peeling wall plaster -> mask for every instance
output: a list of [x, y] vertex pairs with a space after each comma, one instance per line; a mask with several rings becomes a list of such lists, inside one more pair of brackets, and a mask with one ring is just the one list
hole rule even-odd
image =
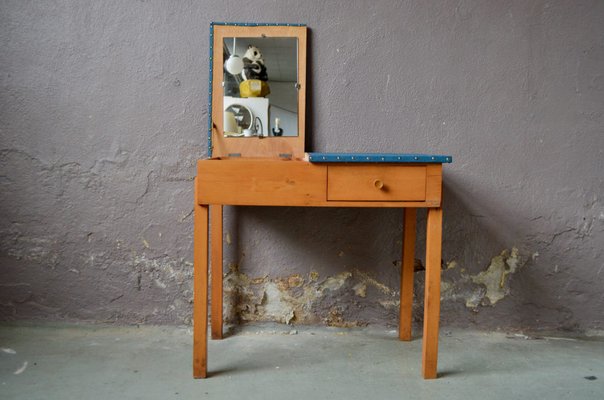
[[[227, 321], [235, 323], [241, 321], [278, 321], [286, 324], [297, 323], [317, 323], [322, 322], [330, 326], [346, 327], [366, 325], [370, 322], [356, 319], [348, 320], [338, 308], [323, 304], [326, 298], [349, 298], [353, 295], [366, 300], [366, 304], [359, 307], [368, 307], [372, 303], [378, 304], [385, 310], [398, 312], [400, 293], [398, 288], [390, 287], [357, 269], [321, 279], [316, 271], [312, 271], [307, 278], [295, 274], [288, 276], [270, 278], [266, 276], [251, 278], [239, 271], [238, 266], [233, 264], [224, 279], [226, 297], [225, 316]], [[446, 268], [448, 273], [442, 280], [441, 301], [445, 302], [465, 301], [465, 307], [477, 313], [480, 306], [491, 307], [510, 294], [510, 283], [512, 276], [526, 264], [526, 260], [521, 257], [517, 248], [505, 250], [493, 258], [485, 270], [473, 275], [459, 270], [456, 261], [449, 262]], [[415, 286], [423, 287], [423, 272], [419, 272], [415, 279]], [[416, 299], [415, 305], [416, 313], [421, 314], [421, 299]], [[375, 289], [367, 299], [367, 287]], [[454, 280], [451, 271], [458, 272]], [[416, 264], [421, 264], [421, 260], [416, 260]]]
[[508, 276], [515, 273], [519, 267], [518, 249], [514, 247], [511, 251], [505, 250], [499, 255], [493, 258], [486, 271], [483, 271], [476, 275], [471, 277], [473, 282], [483, 285], [486, 289], [485, 298], [489, 300], [489, 305], [494, 305], [505, 297], [509, 292], [509, 280]]
[[486, 269], [474, 274], [468, 274], [466, 270], [458, 266], [457, 262], [451, 261], [447, 264], [441, 288], [442, 300], [465, 300], [465, 306], [469, 309], [476, 311], [478, 306], [493, 306], [511, 293], [510, 282], [513, 275], [526, 265], [527, 259], [520, 255], [518, 249], [514, 247], [510, 250], [506, 249], [492, 259]]
[[[107, 1], [102, 2], [62, 0], [53, 3], [4, 1], [0, 11], [0, 319], [92, 320], [125, 323], [190, 323], [192, 294], [192, 187], [196, 160], [206, 155], [208, 52], [209, 22], [214, 20], [303, 22], [309, 25], [308, 151], [407, 151], [451, 154], [456, 162], [445, 166], [442, 324], [578, 330], [604, 329], [604, 178], [604, 46], [604, 3], [596, 1], [475, 2], [471, 1], [375, 2], [325, 1], [255, 1], [252, 8], [233, 7], [229, 2]], [[276, 320], [286, 323], [320, 323], [341, 326], [397, 323], [402, 213], [398, 210], [270, 208], [225, 208], [225, 313], [231, 321]], [[425, 212], [419, 212], [416, 257], [414, 321], [421, 322]]]
[[330, 326], [348, 327], [368, 325], [367, 321], [347, 319], [342, 312], [342, 307], [334, 306], [331, 299], [343, 299], [355, 295], [361, 298], [367, 298], [367, 286], [375, 288], [379, 302], [384, 302], [384, 308], [390, 308], [389, 302], [398, 307], [399, 292], [390, 288], [357, 269], [321, 279], [315, 271], [311, 271], [307, 277], [303, 277], [298, 274], [282, 277], [270, 278], [266, 276], [251, 279], [232, 265], [230, 270], [225, 276], [224, 281], [227, 303], [225, 307], [227, 321], [235, 322], [239, 320], [248, 321], [278, 321], [286, 324], [295, 323], [324, 323]]

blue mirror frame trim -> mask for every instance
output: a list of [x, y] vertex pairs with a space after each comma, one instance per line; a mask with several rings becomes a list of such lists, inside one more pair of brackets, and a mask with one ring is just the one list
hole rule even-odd
[[208, 121], [208, 127], [207, 156], [208, 158], [212, 156], [212, 103], [213, 71], [213, 56], [214, 26], [218, 25], [223, 26], [246, 26], [250, 27], [261, 26], [297, 26], [301, 27], [306, 26], [306, 24], [286, 23], [254, 23], [232, 22], [210, 22], [209, 63], [209, 88], [208, 102], [209, 106], [207, 115]]

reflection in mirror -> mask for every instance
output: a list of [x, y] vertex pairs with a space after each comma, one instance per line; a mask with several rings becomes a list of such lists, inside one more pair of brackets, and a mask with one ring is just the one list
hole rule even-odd
[[298, 39], [294, 37], [225, 37], [223, 45], [223, 55], [225, 62], [223, 71], [224, 99], [224, 137], [247, 137], [298, 136]]
[[245, 106], [236, 104], [232, 104], [225, 109], [224, 118], [224, 128], [225, 136], [239, 137], [240, 136], [251, 136], [253, 115], [250, 109]]

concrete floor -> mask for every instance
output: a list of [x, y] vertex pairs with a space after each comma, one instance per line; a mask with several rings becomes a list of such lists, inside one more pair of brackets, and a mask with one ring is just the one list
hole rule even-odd
[[424, 381], [420, 376], [421, 338], [405, 343], [397, 341], [395, 331], [368, 328], [351, 330], [324, 328], [293, 328], [280, 325], [250, 325], [221, 341], [211, 341], [209, 348], [209, 379], [194, 381], [191, 377], [191, 330], [187, 328], [163, 327], [121, 327], [90, 325], [24, 325], [12, 326], [2, 325], [0, 329], [0, 399], [348, 399], [372, 400], [401, 398], [424, 399], [604, 399], [604, 343], [601, 339], [542, 338], [531, 340], [522, 335], [455, 330], [441, 330], [439, 380]]

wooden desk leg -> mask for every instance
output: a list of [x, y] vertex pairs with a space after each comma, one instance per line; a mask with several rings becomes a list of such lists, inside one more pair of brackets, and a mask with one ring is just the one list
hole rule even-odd
[[223, 205], [212, 205], [210, 208], [210, 225], [211, 251], [210, 255], [211, 259], [211, 335], [212, 339], [223, 339]]
[[208, 205], [199, 205], [196, 199], [194, 211], [195, 215], [194, 228], [194, 296], [193, 319], [193, 374], [194, 378], [205, 378], [207, 375], [207, 325], [208, 309], [207, 305], [208, 299]]
[[441, 263], [442, 231], [442, 208], [429, 208], [427, 219], [426, 262], [424, 313], [423, 340], [422, 345], [422, 374], [425, 379], [432, 379], [437, 377], [438, 339], [440, 307], [440, 285]]
[[401, 273], [400, 296], [399, 334], [399, 339], [403, 341], [410, 341], [412, 334], [412, 312], [413, 298], [415, 245], [416, 235], [416, 208], [404, 208], [404, 219], [402, 253], [402, 268]]

